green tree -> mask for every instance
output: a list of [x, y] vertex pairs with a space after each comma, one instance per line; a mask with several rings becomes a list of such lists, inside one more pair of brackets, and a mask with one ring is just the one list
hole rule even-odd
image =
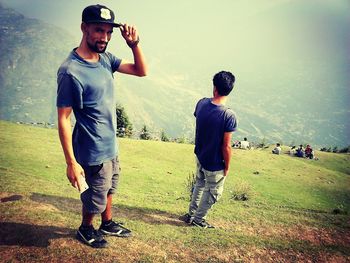
[[162, 130], [161, 133], [161, 141], [168, 142], [169, 140], [169, 139], [164, 130]]
[[117, 124], [117, 136], [120, 137], [130, 137], [132, 136], [133, 128], [132, 123], [130, 122], [125, 110], [124, 107], [119, 104], [116, 105]]
[[346, 146], [348, 147], [343, 148], [338, 151], [340, 153], [346, 153], [350, 152], [350, 146]]
[[150, 140], [151, 138], [150, 134], [146, 125], [145, 124], [141, 130], [140, 137], [140, 139], [145, 140]]

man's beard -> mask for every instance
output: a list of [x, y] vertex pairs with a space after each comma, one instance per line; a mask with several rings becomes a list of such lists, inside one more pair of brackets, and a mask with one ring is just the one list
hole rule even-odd
[[[104, 53], [107, 47], [108, 43], [109, 42], [95, 42], [95, 44], [90, 44], [92, 43], [87, 42], [87, 44], [90, 49], [91, 50], [97, 53]], [[98, 46], [100, 44], [104, 44], [106, 45], [102, 48]]]

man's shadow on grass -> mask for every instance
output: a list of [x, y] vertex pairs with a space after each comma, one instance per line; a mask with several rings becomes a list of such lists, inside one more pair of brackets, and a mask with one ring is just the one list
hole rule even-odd
[[48, 247], [52, 239], [71, 237], [74, 234], [75, 230], [67, 228], [58, 227], [52, 226], [45, 226], [29, 224], [10, 222], [0, 222], [0, 245], [15, 246], [25, 246], [32, 247], [30, 246], [39, 247]]
[[[155, 209], [136, 207], [118, 204], [117, 207], [112, 207], [113, 216], [117, 221], [117, 218], [126, 218], [132, 220], [139, 220], [144, 222], [148, 224], [156, 225], [165, 224], [176, 226], [184, 226], [184, 223], [178, 220], [179, 215], [173, 214], [168, 212]], [[36, 202], [52, 205], [59, 210], [74, 213], [81, 213], [81, 208], [82, 204], [80, 200], [71, 198], [41, 194], [37, 193], [33, 193], [30, 198], [32, 200]]]

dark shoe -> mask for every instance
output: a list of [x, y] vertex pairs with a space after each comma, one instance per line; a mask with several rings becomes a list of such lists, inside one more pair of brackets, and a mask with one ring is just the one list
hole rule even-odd
[[122, 226], [122, 223], [117, 223], [111, 220], [111, 221], [104, 223], [102, 223], [99, 229], [100, 232], [105, 235], [109, 235], [121, 237], [128, 237], [132, 236], [131, 231], [128, 229]]
[[191, 224], [191, 225], [203, 228], [216, 228], [212, 225], [211, 225], [204, 220], [200, 221], [202, 222], [198, 222], [194, 220], [193, 220]]
[[107, 247], [108, 243], [107, 242], [103, 237], [100, 232], [94, 229], [93, 226], [88, 227], [84, 227], [80, 226], [78, 230], [76, 236], [77, 239], [82, 242], [94, 248], [103, 248]]
[[188, 224], [191, 224], [192, 220], [190, 215], [187, 213], [179, 217], [179, 221], [180, 220]]

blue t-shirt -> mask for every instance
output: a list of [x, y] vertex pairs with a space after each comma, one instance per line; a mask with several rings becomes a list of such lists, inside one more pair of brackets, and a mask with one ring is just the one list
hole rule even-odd
[[75, 157], [81, 165], [96, 165], [115, 158], [118, 154], [118, 150], [116, 140], [116, 113], [115, 106], [116, 104], [113, 80], [114, 80], [113, 74], [119, 67], [122, 60], [107, 52], [101, 53], [99, 61], [95, 63], [89, 63], [82, 58], [73, 50], [58, 70], [57, 77], [58, 88], [57, 93], [57, 107], [72, 107], [75, 116], [76, 122], [73, 133], [73, 146]]
[[225, 166], [222, 150], [224, 132], [232, 132], [236, 130], [237, 122], [234, 112], [223, 105], [217, 105], [212, 103], [212, 99], [208, 98], [204, 98], [198, 101], [194, 114], [196, 118], [196, 128], [195, 149], [195, 153], [199, 161], [203, 168], [209, 171], [216, 171], [223, 170]]

